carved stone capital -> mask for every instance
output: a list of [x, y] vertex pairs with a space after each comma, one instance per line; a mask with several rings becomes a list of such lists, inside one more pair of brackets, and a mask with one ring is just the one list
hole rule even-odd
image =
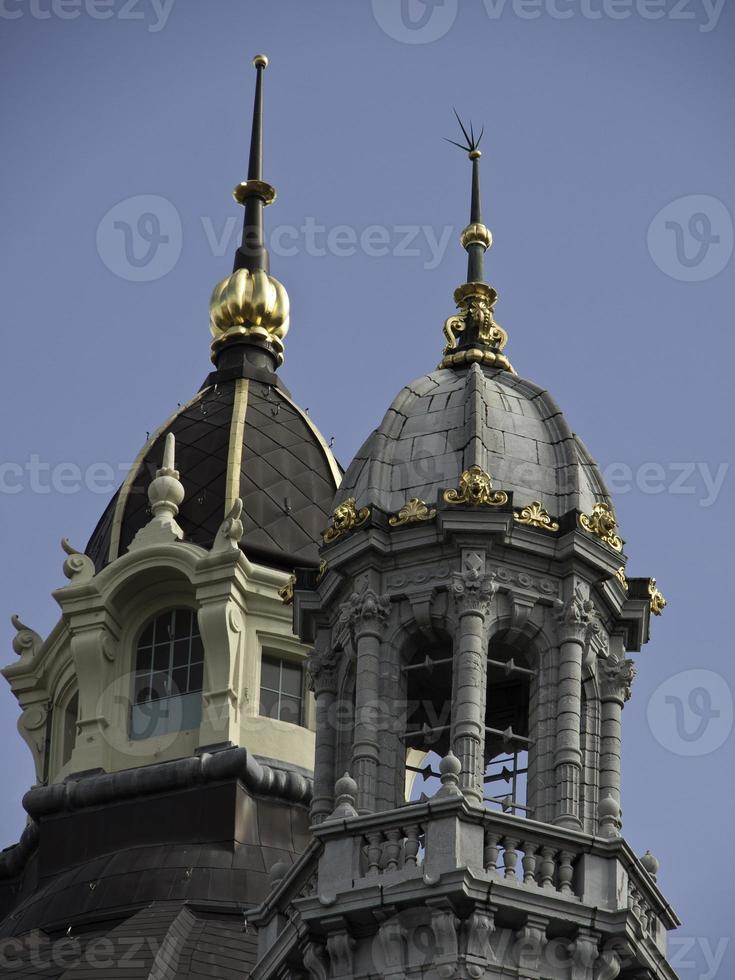
[[322, 945], [310, 942], [305, 945], [303, 956], [303, 962], [308, 972], [310, 980], [329, 980], [329, 967], [327, 953]]
[[515, 961], [521, 970], [528, 970], [537, 971], [540, 967], [543, 954], [548, 942], [546, 935], [546, 928], [544, 923], [540, 921], [535, 921], [529, 918], [526, 924], [516, 932], [514, 946]]
[[485, 975], [487, 964], [494, 961], [494, 954], [490, 945], [491, 936], [495, 930], [494, 913], [481, 911], [474, 911], [463, 924], [463, 930], [465, 934], [466, 958], [467, 958], [466, 967], [468, 975], [473, 980], [478, 980]]
[[632, 683], [636, 673], [635, 663], [629, 659], [618, 660], [612, 657], [598, 660], [599, 668], [599, 677], [601, 700], [606, 701], [618, 701], [621, 705], [630, 699]]
[[471, 551], [463, 557], [463, 566], [461, 571], [453, 573], [451, 583], [451, 593], [457, 613], [460, 617], [467, 614], [475, 614], [486, 617], [490, 603], [496, 594], [498, 588], [494, 575], [486, 575], [485, 570], [485, 556]]
[[434, 963], [437, 976], [446, 980], [454, 976], [458, 966], [459, 956], [459, 931], [460, 921], [453, 911], [448, 908], [438, 907], [433, 910], [431, 916], [431, 927], [436, 945], [437, 952]]
[[595, 965], [599, 957], [599, 936], [592, 934], [580, 933], [570, 945], [571, 961], [571, 980], [593, 980]]
[[362, 593], [353, 593], [347, 601], [342, 605], [340, 613], [340, 620], [348, 625], [356, 638], [368, 634], [380, 636], [386, 626], [390, 613], [391, 605], [389, 595], [379, 595], [368, 587]]
[[322, 652], [312, 651], [308, 658], [306, 667], [307, 675], [307, 683], [310, 690], [318, 697], [322, 694], [327, 693], [337, 694], [338, 652], [330, 649]]
[[329, 934], [326, 945], [330, 960], [333, 978], [351, 978], [353, 974], [353, 965], [355, 941], [346, 930]]

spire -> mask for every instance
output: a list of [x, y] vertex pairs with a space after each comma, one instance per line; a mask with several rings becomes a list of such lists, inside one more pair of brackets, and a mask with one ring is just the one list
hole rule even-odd
[[[233, 273], [215, 287], [210, 302], [210, 327], [212, 335], [212, 359], [218, 368], [231, 367], [243, 356], [243, 344], [249, 349], [245, 355], [248, 360], [267, 357], [272, 368], [283, 362], [283, 340], [289, 327], [289, 298], [283, 285], [269, 274], [269, 259], [265, 241], [263, 210], [276, 199], [276, 190], [263, 179], [263, 73], [268, 64], [267, 56], [255, 55], [256, 81], [247, 179], [239, 183], [233, 192], [234, 199], [244, 206], [242, 241], [235, 254]], [[219, 358], [225, 347], [229, 353], [223, 361]]]
[[268, 64], [266, 55], [256, 55], [252, 62], [256, 70], [256, 81], [247, 180], [239, 183], [233, 192], [236, 201], [244, 206], [242, 242], [235, 255], [234, 271], [243, 268], [253, 271], [269, 271], [269, 260], [264, 238], [264, 208], [276, 199], [275, 189], [263, 180], [263, 73]]
[[466, 143], [446, 140], [467, 153], [472, 164], [470, 222], [460, 235], [461, 246], [468, 252], [467, 282], [455, 290], [454, 297], [459, 313], [448, 318], [443, 328], [447, 343], [440, 367], [461, 367], [475, 362], [511, 371], [512, 367], [506, 356], [501, 352], [507, 341], [507, 333], [494, 321], [493, 312], [499, 294], [485, 281], [484, 258], [493, 241], [491, 232], [482, 221], [480, 182], [480, 159], [482, 155], [479, 147], [484, 131], [484, 126], [476, 138], [472, 122], [467, 130], [455, 109], [454, 111]]

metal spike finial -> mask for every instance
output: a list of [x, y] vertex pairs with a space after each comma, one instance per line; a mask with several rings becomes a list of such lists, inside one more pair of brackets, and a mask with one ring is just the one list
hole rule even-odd
[[236, 253], [234, 271], [244, 268], [250, 271], [269, 271], [269, 262], [267, 250], [265, 246], [263, 214], [264, 207], [273, 202], [276, 196], [275, 189], [263, 180], [263, 73], [268, 64], [268, 58], [260, 53], [254, 57], [253, 64], [256, 70], [256, 81], [250, 146], [248, 163], [247, 180], [238, 184], [233, 193], [236, 200], [245, 206], [242, 242]]
[[473, 123], [469, 122], [469, 132], [455, 108], [452, 108], [466, 142], [464, 145], [448, 138], [447, 141], [466, 152], [472, 162], [472, 183], [470, 217], [470, 223], [462, 236], [462, 244], [468, 253], [468, 282], [485, 282], [484, 273], [484, 254], [492, 242], [492, 235], [482, 222], [479, 164], [481, 153], [479, 146], [484, 133], [484, 125], [476, 138]]
[[513, 372], [512, 365], [502, 352], [507, 340], [507, 332], [494, 321], [494, 308], [498, 292], [485, 281], [484, 254], [492, 244], [492, 234], [482, 220], [479, 163], [482, 154], [479, 148], [484, 132], [484, 126], [476, 136], [473, 123], [466, 127], [455, 108], [453, 110], [465, 141], [461, 143], [451, 139], [445, 140], [467, 153], [472, 164], [472, 178], [470, 222], [461, 233], [459, 241], [468, 254], [467, 281], [455, 290], [454, 297], [458, 312], [444, 322], [444, 335], [447, 341], [440, 367], [465, 368], [471, 364], [481, 364]]

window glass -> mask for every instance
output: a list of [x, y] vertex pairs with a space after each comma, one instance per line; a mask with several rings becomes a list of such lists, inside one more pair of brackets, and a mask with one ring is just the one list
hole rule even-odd
[[161, 613], [143, 630], [137, 647], [131, 711], [130, 734], [132, 739], [141, 739], [176, 731], [197, 728], [201, 720], [201, 692], [203, 684], [203, 646], [199, 632], [196, 611], [180, 608]]
[[262, 659], [261, 672], [260, 715], [302, 726], [304, 722], [304, 682], [302, 666], [289, 660], [265, 654]]

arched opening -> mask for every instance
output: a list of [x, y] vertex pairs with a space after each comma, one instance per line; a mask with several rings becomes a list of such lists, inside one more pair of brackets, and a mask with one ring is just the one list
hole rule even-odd
[[135, 665], [130, 722], [130, 737], [136, 741], [159, 735], [198, 728], [201, 721], [204, 653], [195, 610], [182, 607], [161, 612], [147, 623], [140, 635], [136, 647]]
[[438, 761], [449, 752], [451, 724], [453, 659], [451, 641], [438, 639], [433, 643], [418, 645], [403, 668], [405, 691], [404, 717], [405, 727], [404, 739], [406, 752], [405, 773], [405, 799], [416, 800], [423, 794], [431, 797], [439, 787]]
[[77, 690], [67, 702], [63, 714], [61, 736], [61, 763], [62, 767], [67, 765], [71, 758], [76, 743], [77, 727], [79, 711], [79, 695]]
[[510, 643], [505, 635], [499, 634], [492, 638], [487, 664], [486, 726], [485, 741], [484, 804], [489, 808], [521, 816], [532, 816], [528, 790], [530, 757], [533, 747], [529, 735], [529, 722], [531, 683], [534, 673], [530, 668], [527, 655], [517, 643]]

